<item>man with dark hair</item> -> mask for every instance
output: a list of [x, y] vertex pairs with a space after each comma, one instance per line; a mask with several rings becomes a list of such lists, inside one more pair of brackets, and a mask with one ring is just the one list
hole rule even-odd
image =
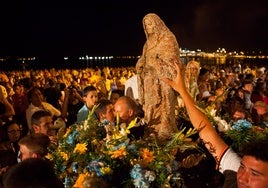
[[18, 143], [20, 148], [19, 155], [20, 160], [22, 161], [29, 158], [43, 158], [47, 155], [48, 151], [48, 147], [50, 146], [50, 140], [48, 136], [41, 133], [35, 133], [22, 138]]
[[33, 131], [31, 132], [36, 133], [41, 133], [47, 135], [53, 144], [57, 145], [57, 139], [55, 135], [52, 135], [51, 130], [52, 132], [53, 122], [52, 117], [50, 113], [50, 112], [41, 110], [34, 113], [31, 118], [32, 127]]
[[6, 173], [3, 179], [3, 188], [64, 188], [63, 183], [60, 182], [60, 181], [55, 174], [53, 167], [46, 161], [41, 159], [35, 158], [29, 158], [14, 166]]
[[111, 101], [106, 99], [101, 99], [98, 103], [98, 105], [96, 109], [95, 108], [95, 113], [100, 122], [103, 123], [104, 120], [106, 120], [113, 124], [115, 119], [113, 105]]
[[96, 109], [95, 110], [95, 114], [98, 119], [100, 123], [100, 125], [102, 125], [105, 130], [101, 131], [101, 133], [107, 132], [106, 133], [106, 138], [109, 139], [109, 137], [113, 131], [115, 127], [114, 126], [115, 117], [113, 105], [111, 101], [106, 99], [101, 99], [98, 103], [98, 105]]
[[258, 141], [252, 142], [248, 144], [239, 152], [241, 156], [250, 156], [254, 157], [258, 160], [265, 161], [263, 162], [268, 162], [268, 140], [260, 140], [262, 141]]
[[32, 128], [34, 133], [42, 133], [46, 135], [48, 135], [48, 131], [50, 127], [53, 123], [51, 114], [47, 111], [38, 111], [34, 113], [31, 118]]

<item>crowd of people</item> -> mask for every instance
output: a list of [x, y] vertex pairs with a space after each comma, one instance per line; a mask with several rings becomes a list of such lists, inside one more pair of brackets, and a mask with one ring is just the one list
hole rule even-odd
[[[24, 186], [34, 186], [38, 188], [37, 183], [23, 175], [18, 175], [24, 166], [37, 164], [41, 166], [46, 166], [41, 162], [29, 160], [33, 158], [43, 160], [48, 148], [56, 148], [58, 139], [64, 134], [66, 129], [78, 122], [82, 122], [87, 119], [89, 113], [93, 110], [94, 106], [98, 104], [94, 117], [102, 123], [113, 125], [116, 117], [115, 112], [119, 115], [121, 122], [128, 124], [135, 118], [139, 117], [136, 127], [132, 128], [130, 136], [134, 139], [142, 138], [146, 126], [142, 118], [144, 114], [139, 102], [138, 89], [135, 81], [136, 71], [135, 67], [110, 68], [106, 67], [101, 68], [97, 67], [80, 70], [55, 70], [57, 69], [0, 72], [0, 169], [0, 173], [3, 178], [3, 187], [19, 187], [18, 184], [12, 183], [10, 179], [12, 177], [14, 181], [21, 181]], [[163, 79], [179, 93], [178, 98], [180, 108], [185, 106], [193, 126], [201, 130], [198, 134], [210, 151], [212, 146], [216, 149], [211, 153], [215, 158], [221, 173], [226, 175], [226, 187], [236, 186], [236, 182], [227, 171], [237, 172], [237, 185], [241, 187], [246, 186], [264, 187], [268, 185], [268, 161], [267, 142], [261, 143], [264, 148], [260, 149], [258, 143], [245, 150], [243, 158], [235, 153], [220, 137], [215, 129], [204, 114], [195, 105], [208, 106], [212, 103], [216, 105], [216, 114], [234, 122], [240, 119], [245, 119], [257, 126], [266, 127], [268, 123], [268, 70], [264, 67], [252, 67], [236, 64], [232, 67], [221, 67], [201, 65], [196, 61], [189, 61], [184, 68], [177, 66], [177, 76], [175, 80]], [[46, 178], [50, 178], [54, 180], [51, 185], [46, 185], [47, 181], [42, 180], [40, 187], [63, 187], [50, 169], [45, 169], [50, 175], [35, 174]], [[106, 132], [109, 136], [109, 126], [106, 126]], [[250, 165], [260, 165], [255, 167]], [[231, 184], [227, 183], [231, 180]]]

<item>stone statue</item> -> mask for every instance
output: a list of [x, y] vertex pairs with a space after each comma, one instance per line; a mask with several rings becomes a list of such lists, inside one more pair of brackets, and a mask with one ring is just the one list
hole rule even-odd
[[136, 65], [138, 81], [139, 101], [142, 106], [145, 113], [144, 119], [147, 124], [146, 136], [155, 136], [157, 140], [164, 143], [171, 138], [171, 137], [177, 130], [175, 119], [175, 107], [177, 103], [175, 91], [161, 80], [161, 78], [166, 77], [173, 79], [176, 77], [175, 62], [180, 62], [179, 55], [179, 47], [175, 36], [166, 26], [164, 22], [159, 17], [159, 16], [153, 13], [148, 13], [143, 19], [143, 26], [147, 40], [144, 45], [142, 54]]

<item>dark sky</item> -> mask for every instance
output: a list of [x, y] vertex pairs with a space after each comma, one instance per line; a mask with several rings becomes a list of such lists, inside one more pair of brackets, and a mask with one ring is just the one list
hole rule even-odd
[[195, 50], [199, 48], [205, 51], [214, 51], [219, 47], [225, 47], [227, 51], [235, 50], [268, 52], [268, 0], [149, 0], [127, 0], [121, 1], [109, 0], [90, 0], [82, 2], [75, 0], [71, 3], [67, 1], [60, 3], [55, 0], [55, 3], [26, 2], [23, 1], [13, 2], [1, 6], [0, 17], [1, 15], [0, 56], [49, 56], [96, 55], [140, 55], [145, 40], [145, 36], [142, 25], [142, 19], [147, 13], [152, 12], [157, 13], [175, 35], [181, 47]]

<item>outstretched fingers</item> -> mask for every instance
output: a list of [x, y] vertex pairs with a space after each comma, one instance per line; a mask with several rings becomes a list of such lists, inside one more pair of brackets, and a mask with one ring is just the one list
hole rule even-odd
[[181, 75], [182, 67], [180, 67], [180, 66], [177, 62], [173, 63], [175, 64], [175, 68], [177, 72], [176, 78], [172, 80], [173, 79], [165, 78], [161, 79], [167, 84], [169, 85], [174, 89], [179, 92], [179, 91], [182, 86], [182, 85], [184, 82]]

